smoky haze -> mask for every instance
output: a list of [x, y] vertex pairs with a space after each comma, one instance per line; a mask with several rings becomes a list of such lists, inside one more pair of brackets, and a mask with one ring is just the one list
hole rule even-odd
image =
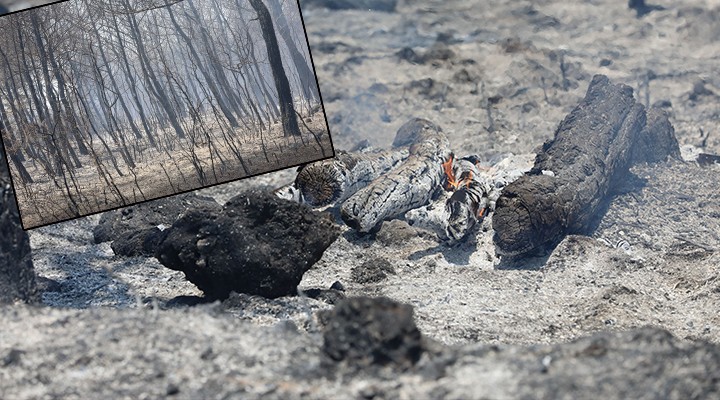
[[[4, 45], [0, 50], [0, 124], [25, 228], [45, 224], [330, 156], [332, 151], [297, 3], [293, 1], [271, 0], [259, 4], [269, 10], [271, 35], [264, 35], [255, 6], [246, 0], [133, 0], [111, 1], [72, 0], [0, 18], [0, 39]], [[275, 38], [282, 62], [273, 62], [268, 54], [268, 38]], [[282, 121], [301, 119], [301, 131], [289, 132]], [[292, 108], [281, 106], [280, 98], [291, 99]], [[294, 156], [283, 157], [287, 150]]]

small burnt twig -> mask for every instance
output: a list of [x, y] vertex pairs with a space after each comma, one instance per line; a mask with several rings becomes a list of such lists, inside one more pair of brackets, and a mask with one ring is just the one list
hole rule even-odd
[[297, 119], [301, 121], [301, 122], [304, 126], [314, 137], [317, 143], [321, 150], [323, 157], [327, 156], [324, 148], [318, 134], [308, 126], [301, 115], [296, 110], [295, 112], [297, 116]]
[[708, 252], [716, 252], [717, 250], [716, 248], [700, 243], [679, 235], [677, 235], [673, 237], [678, 240], [682, 241], [696, 247], [704, 250]]

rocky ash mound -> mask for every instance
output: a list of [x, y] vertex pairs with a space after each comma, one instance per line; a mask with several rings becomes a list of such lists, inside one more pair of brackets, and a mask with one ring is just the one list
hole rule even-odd
[[712, 398], [720, 396], [720, 343], [718, 261], [720, 218], [717, 166], [696, 153], [720, 153], [716, 114], [720, 82], [716, 82], [718, 6], [699, 2], [691, 5], [606, 2], [537, 2], [490, 1], [470, 6], [462, 1], [423, 2], [306, 0], [302, 5], [336, 147], [349, 150], [363, 140], [383, 149], [410, 115], [424, 117], [442, 126], [453, 149], [497, 162], [510, 153], [534, 155], [583, 96], [593, 74], [602, 73], [619, 83], [636, 85], [635, 97], [668, 113], [685, 160], [635, 165], [625, 183], [614, 185], [591, 233], [566, 236], [550, 253], [508, 265], [495, 257], [491, 216], [474, 238], [454, 245], [439, 243], [437, 237], [400, 219], [384, 222], [377, 231], [362, 235], [333, 223], [329, 216], [271, 195], [261, 187], [279, 187], [295, 178], [292, 170], [204, 190], [203, 196], [183, 195], [32, 231], [29, 236], [21, 230], [11, 191], [3, 182], [0, 255], [0, 398], [590, 398]]

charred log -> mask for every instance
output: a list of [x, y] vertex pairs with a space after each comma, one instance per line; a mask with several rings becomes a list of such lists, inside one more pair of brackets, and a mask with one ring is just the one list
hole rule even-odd
[[677, 144], [668, 118], [656, 111], [649, 111], [647, 119], [644, 107], [634, 101], [632, 89], [625, 85], [612, 85], [606, 76], [597, 75], [593, 79], [584, 99], [562, 122], [556, 132], [554, 140], [546, 144], [536, 158], [534, 167], [525, 175], [506, 187], [498, 200], [493, 220], [494, 240], [499, 254], [507, 256], [519, 256], [554, 247], [567, 233], [584, 233], [604, 203], [612, 186], [624, 179], [632, 162], [657, 161], [678, 154]]
[[392, 151], [380, 151], [360, 153], [340, 153], [333, 159], [312, 163], [301, 167], [296, 178], [294, 185], [300, 192], [302, 202], [315, 207], [319, 207], [342, 202], [373, 181], [397, 166], [408, 157], [407, 149]]
[[476, 232], [487, 216], [494, 211], [496, 202], [503, 188], [530, 169], [532, 163], [527, 156], [508, 156], [498, 163], [490, 167], [482, 167], [482, 158], [472, 155], [458, 159], [452, 158], [443, 164], [445, 176], [444, 188], [448, 192], [436, 202], [443, 205], [433, 204], [409, 211], [405, 216], [413, 225], [436, 233], [438, 237], [451, 243], [460, 241]]
[[346, 224], [362, 232], [368, 232], [384, 220], [401, 215], [412, 209], [425, 205], [442, 186], [444, 176], [442, 164], [448, 159], [450, 152], [447, 138], [438, 126], [427, 120], [416, 118], [406, 123], [398, 132], [394, 145], [410, 144], [408, 158], [390, 174], [381, 176], [349, 198], [341, 207], [341, 215]]

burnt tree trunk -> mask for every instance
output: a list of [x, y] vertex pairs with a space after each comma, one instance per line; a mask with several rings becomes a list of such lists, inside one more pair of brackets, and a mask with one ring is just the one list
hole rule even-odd
[[587, 233], [593, 219], [606, 203], [611, 187], [627, 176], [630, 165], [635, 162], [651, 162], [665, 159], [670, 155], [675, 156], [680, 153], [672, 128], [666, 116], [652, 109], [647, 118], [644, 106], [634, 101], [632, 89], [625, 85], [612, 85], [606, 76], [598, 75], [593, 78], [584, 100], [563, 120], [556, 132], [554, 140], [545, 144], [536, 158], [534, 167], [525, 175], [506, 187], [498, 200], [493, 218], [494, 240], [498, 253], [505, 256], [518, 257], [554, 247], [568, 233]]
[[284, 69], [277, 39], [270, 14], [267, 8], [261, 0], [249, 0], [249, 2], [254, 9], [256, 11], [266, 46], [273, 77], [278, 94], [278, 98], [280, 106], [283, 128], [285, 136], [301, 135], [297, 120], [293, 102], [292, 94], [287, 76]]
[[276, 19], [278, 30], [284, 41], [292, 58], [294, 64], [295, 64], [305, 98], [309, 100], [315, 100], [319, 99], [317, 83], [314, 75], [307, 61], [293, 40], [290, 26], [282, 10], [282, 4], [280, 0], [271, 0], [270, 4]]

